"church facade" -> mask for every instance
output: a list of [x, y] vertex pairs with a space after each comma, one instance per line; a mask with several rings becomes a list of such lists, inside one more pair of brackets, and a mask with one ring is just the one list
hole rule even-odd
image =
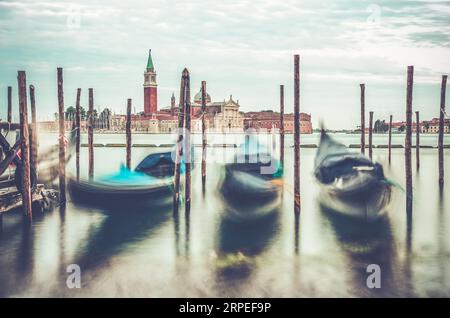
[[[202, 118], [205, 117], [208, 131], [221, 133], [234, 132], [243, 132], [245, 128], [256, 128], [259, 132], [266, 128], [269, 132], [273, 126], [278, 128], [279, 124], [276, 113], [262, 112], [257, 112], [243, 113], [240, 109], [239, 100], [235, 100], [232, 95], [227, 99], [220, 101], [212, 101], [210, 94], [206, 93], [206, 109], [204, 113], [202, 111], [202, 98], [201, 89], [195, 94], [191, 104], [191, 132], [200, 132], [202, 127]], [[143, 112], [132, 115], [132, 130], [153, 133], [174, 133], [178, 128], [178, 117], [180, 106], [176, 101], [176, 98], [173, 92], [170, 101], [170, 106], [158, 110], [157, 76], [151, 53], [151, 49], [149, 51], [146, 68], [144, 72], [144, 81], [143, 85], [144, 93], [144, 103]], [[307, 133], [312, 132], [312, 127], [309, 114], [300, 114], [302, 132]], [[113, 130], [123, 130], [125, 123], [125, 115], [113, 115]], [[285, 118], [285, 128], [286, 132], [290, 132], [290, 127], [293, 127], [293, 118], [288, 115]]]

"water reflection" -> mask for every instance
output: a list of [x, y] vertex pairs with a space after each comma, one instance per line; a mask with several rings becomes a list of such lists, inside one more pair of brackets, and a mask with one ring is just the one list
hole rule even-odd
[[[216, 192], [220, 166], [210, 166], [204, 196], [202, 192], [200, 170], [196, 168], [197, 180], [193, 174], [192, 203], [190, 214], [186, 214], [182, 203], [178, 214], [174, 213], [171, 204], [159, 214], [150, 208], [136, 209], [126, 206], [122, 209], [109, 209], [75, 206], [69, 200], [66, 210], [57, 210], [34, 217], [31, 225], [24, 227], [22, 213], [9, 212], [3, 216], [3, 233], [0, 237], [0, 297], [31, 296], [88, 296], [213, 297], [222, 296], [275, 297], [320, 296], [324, 297], [387, 296], [446, 296], [450, 295], [449, 268], [449, 202], [442, 189], [438, 194], [436, 177], [438, 173], [432, 149], [423, 151], [432, 155], [423, 157], [421, 177], [414, 180], [414, 219], [405, 217], [405, 195], [394, 196], [388, 221], [373, 227], [347, 224], [324, 212], [317, 213], [318, 203], [313, 200], [318, 193], [311, 171], [315, 149], [302, 149], [302, 212], [298, 218], [293, 215], [292, 176], [292, 148], [286, 148], [286, 169], [284, 177], [283, 200], [278, 212], [261, 224], [252, 221], [247, 227], [226, 220], [225, 203]], [[96, 148], [96, 173], [106, 173], [118, 165], [117, 161], [124, 156], [123, 149]], [[82, 263], [82, 290], [67, 290], [65, 283], [67, 277], [66, 266], [73, 263]], [[380, 265], [382, 272], [382, 290], [369, 290], [366, 285], [366, 266], [371, 263]], [[404, 176], [403, 149], [393, 149], [393, 157], [389, 178], [403, 184]], [[134, 154], [146, 155], [145, 149], [133, 148]], [[383, 150], [376, 149], [375, 155], [382, 154]]]
[[141, 241], [148, 238], [155, 230], [169, 219], [170, 204], [162, 207], [144, 210], [131, 209], [118, 211], [119, 210], [106, 210], [100, 213], [104, 214], [105, 218], [99, 227], [91, 230], [86, 242], [81, 242], [77, 255], [80, 255], [72, 262], [80, 265], [83, 271], [94, 270], [106, 264], [113, 257], [131, 248], [136, 245]]
[[216, 251], [217, 255], [216, 268], [216, 272], [219, 280], [226, 279], [231, 281], [248, 277], [256, 265], [258, 260], [258, 256], [262, 254], [270, 244], [279, 229], [279, 210], [275, 210], [259, 219], [245, 222], [238, 221], [225, 217], [221, 217], [219, 223], [216, 240]]
[[300, 213], [295, 213], [294, 211], [294, 218], [295, 216], [294, 223], [294, 250], [295, 254], [299, 254], [299, 243], [300, 237], [299, 239], [300, 221]]
[[189, 256], [190, 235], [190, 204], [186, 204], [185, 209], [185, 255], [188, 256]]
[[[326, 216], [332, 226], [340, 247], [347, 259], [351, 270], [351, 284], [353, 291], [361, 296], [367, 297], [374, 296], [394, 296], [398, 294], [395, 273], [396, 261], [395, 241], [391, 229], [390, 221], [388, 217], [382, 217], [374, 221], [357, 220], [344, 215], [339, 214], [322, 206], [322, 211]], [[375, 288], [371, 289], [367, 287], [366, 280], [370, 273], [367, 272], [367, 268], [371, 263], [380, 266], [381, 272], [381, 289]]]
[[[24, 217], [21, 211], [13, 211], [8, 214], [8, 220], [2, 226], [2, 234], [0, 237], [0, 251], [4, 251], [0, 255], [0, 297], [5, 297], [10, 293], [19, 289], [30, 280], [33, 275], [32, 270], [34, 265], [33, 236], [33, 229], [27, 217]], [[7, 246], [14, 246], [16, 253], [8, 252]]]

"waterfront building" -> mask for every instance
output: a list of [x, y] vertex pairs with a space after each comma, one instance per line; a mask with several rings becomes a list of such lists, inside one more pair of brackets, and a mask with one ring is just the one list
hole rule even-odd
[[[270, 110], [265, 111], [255, 112], [250, 112], [244, 113], [244, 127], [256, 129], [256, 131], [266, 131], [270, 132], [272, 129], [272, 127], [279, 130], [281, 126], [280, 125], [280, 113]], [[300, 132], [303, 134], [311, 134], [313, 131], [311, 120], [311, 115], [304, 113], [300, 113]], [[284, 129], [285, 133], [294, 133], [294, 114], [290, 113], [291, 114], [284, 114]]]

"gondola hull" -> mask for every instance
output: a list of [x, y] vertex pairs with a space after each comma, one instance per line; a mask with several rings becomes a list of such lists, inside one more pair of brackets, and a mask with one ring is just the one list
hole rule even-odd
[[386, 213], [391, 198], [392, 192], [391, 185], [384, 176], [383, 167], [361, 154], [357, 153], [352, 153], [343, 145], [334, 140], [324, 132], [322, 132], [321, 141], [317, 153], [315, 161], [315, 175], [320, 187], [320, 202], [322, 206], [328, 209], [353, 218], [368, 220], [375, 220], [382, 216]]
[[91, 181], [81, 180], [77, 180], [71, 177], [69, 181], [69, 188], [72, 200], [76, 203], [92, 206], [123, 210], [131, 207], [136, 208], [146, 208], [163, 206], [171, 202], [173, 183], [173, 178], [158, 178], [150, 176], [140, 172], [132, 171], [121, 165], [120, 170], [114, 174], [102, 176]]
[[333, 211], [355, 218], [369, 220], [374, 220], [385, 215], [391, 198], [391, 186], [381, 183], [379, 184], [373, 184], [372, 189], [368, 191], [352, 192], [348, 193], [332, 186], [321, 185], [320, 201], [321, 205]]
[[131, 207], [136, 208], [141, 208], [160, 207], [170, 204], [172, 196], [172, 187], [170, 183], [162, 184], [158, 186], [152, 185], [146, 186], [124, 186], [108, 185], [94, 182], [80, 181], [70, 178], [68, 183], [71, 198], [73, 202], [88, 206], [103, 207], [111, 209], [127, 209]]
[[267, 178], [243, 171], [235, 170], [233, 164], [226, 166], [222, 179], [219, 192], [223, 199], [226, 205], [226, 217], [232, 219], [240, 221], [251, 220], [262, 218], [276, 211], [281, 201], [281, 187], [277, 181], [279, 179]]

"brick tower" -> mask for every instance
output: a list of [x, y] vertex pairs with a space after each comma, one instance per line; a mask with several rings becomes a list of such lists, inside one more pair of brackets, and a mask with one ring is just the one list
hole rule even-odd
[[144, 111], [145, 115], [149, 115], [153, 114], [157, 112], [157, 90], [156, 75], [151, 55], [151, 50], [150, 48], [146, 70], [144, 74]]

